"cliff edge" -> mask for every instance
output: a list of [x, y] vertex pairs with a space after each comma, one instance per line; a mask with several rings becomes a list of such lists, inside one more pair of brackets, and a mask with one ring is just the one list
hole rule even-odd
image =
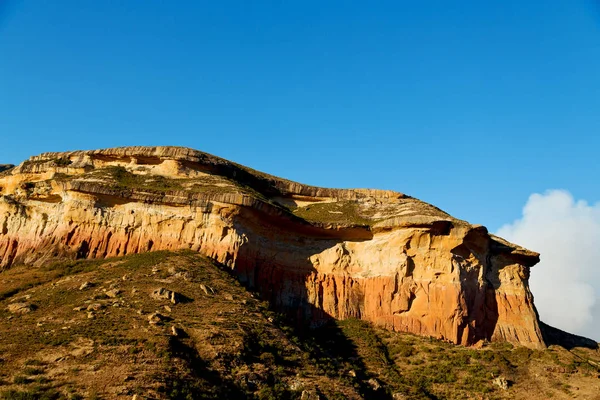
[[539, 255], [488, 233], [484, 227], [472, 225], [410, 196], [391, 191], [328, 189], [305, 185], [268, 175], [199, 151], [176, 147], [126, 147], [111, 149], [40, 154], [14, 167], [0, 168], [0, 270], [16, 265], [36, 266], [64, 258], [93, 259], [159, 250], [192, 249], [228, 267], [245, 285], [255, 289], [276, 308], [301, 321], [317, 325], [329, 319], [359, 318], [392, 330], [431, 336], [467, 346], [482, 340], [511, 342], [535, 348], [546, 346], [528, 285], [529, 269], [539, 261]]

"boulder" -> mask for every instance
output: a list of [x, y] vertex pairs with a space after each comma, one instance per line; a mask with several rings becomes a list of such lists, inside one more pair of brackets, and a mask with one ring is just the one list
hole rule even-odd
[[507, 390], [509, 387], [509, 383], [506, 378], [502, 376], [497, 376], [499, 377], [494, 378], [492, 382], [493, 384], [497, 386], [501, 389], [503, 390]]
[[169, 319], [168, 318], [161, 314], [157, 312], [156, 312], [154, 313], [153, 313], [148, 316], [148, 320], [149, 324], [153, 325], [157, 325], [161, 324], [165, 321]]
[[167, 300], [174, 304], [176, 304], [180, 302], [181, 296], [177, 293], [173, 291], [163, 288], [159, 288], [157, 289], [156, 289], [152, 292], [151, 297], [158, 300]]
[[110, 298], [114, 298], [118, 297], [118, 295], [122, 292], [118, 289], [110, 289], [105, 292], [106, 296], [107, 296]]
[[7, 309], [10, 313], [17, 314], [26, 314], [32, 311], [33, 311], [34, 307], [30, 304], [21, 302], [19, 303], [13, 303], [8, 305]]
[[300, 398], [302, 400], [320, 400], [320, 397], [316, 390], [303, 390]]

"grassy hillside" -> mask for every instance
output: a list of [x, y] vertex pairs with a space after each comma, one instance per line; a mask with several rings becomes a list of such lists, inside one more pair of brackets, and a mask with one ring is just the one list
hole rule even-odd
[[[156, 252], [107, 260], [67, 262], [34, 269], [22, 265], [0, 273], [0, 399], [111, 399], [115, 398], [162, 399], [452, 399], [568, 398], [600, 399], [600, 354], [596, 351], [576, 348], [568, 351], [556, 345], [542, 352], [504, 345], [491, 345], [478, 349], [455, 346], [436, 340], [386, 331], [357, 320], [339, 321], [315, 330], [298, 329], [269, 309], [268, 304], [249, 292], [224, 270], [209, 260], [191, 252]], [[502, 389], [492, 381], [499, 376], [507, 381], [508, 389]]]

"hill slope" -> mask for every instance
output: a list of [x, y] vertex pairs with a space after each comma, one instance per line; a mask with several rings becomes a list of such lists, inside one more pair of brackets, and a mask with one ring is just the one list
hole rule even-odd
[[[452, 345], [446, 342], [385, 330], [355, 319], [341, 321], [313, 330], [292, 327], [284, 317], [269, 310], [268, 304], [249, 292], [222, 267], [192, 251], [150, 253], [96, 261], [63, 262], [37, 268], [17, 267], [0, 273], [0, 399], [108, 399], [119, 398], [190, 399], [212, 398], [219, 399], [327, 399], [461, 399], [600, 398], [600, 352], [579, 348], [568, 351], [556, 345], [544, 350], [531, 350], [506, 344], [488, 345], [478, 349]], [[495, 376], [508, 380], [508, 390], [493, 383]]]

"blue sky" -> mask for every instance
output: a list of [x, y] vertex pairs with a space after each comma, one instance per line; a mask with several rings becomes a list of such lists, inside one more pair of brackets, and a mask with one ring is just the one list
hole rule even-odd
[[458, 217], [496, 229], [520, 217], [522, 208], [531, 193], [564, 188], [575, 196], [593, 202], [600, 200], [598, 151], [600, 147], [600, 12], [596, 3], [588, 0], [504, 1], [382, 1], [378, 2], [338, 1], [192, 1], [116, 0], [0, 1], [0, 162], [13, 164], [39, 152], [135, 145], [176, 145], [196, 148], [293, 180], [327, 187], [371, 187], [397, 190], [431, 202]]

